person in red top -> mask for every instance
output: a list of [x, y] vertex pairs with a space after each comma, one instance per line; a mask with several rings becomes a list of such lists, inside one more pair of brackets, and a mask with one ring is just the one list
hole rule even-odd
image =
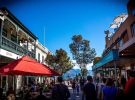
[[127, 99], [130, 100], [135, 99], [135, 71], [131, 71], [130, 73], [130, 77], [126, 84], [125, 89], [124, 91]]

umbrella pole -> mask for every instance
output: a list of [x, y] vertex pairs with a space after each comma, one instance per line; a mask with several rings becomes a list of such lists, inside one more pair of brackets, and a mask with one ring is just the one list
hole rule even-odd
[[11, 77], [13, 77], [13, 81], [12, 86], [13, 84], [13, 90], [15, 90], [14, 81], [14, 76]]
[[29, 81], [28, 79], [28, 76], [26, 76], [27, 82], [27, 86]]
[[3, 78], [1, 74], [0, 76], [1, 80], [1, 84], [0, 86], [2, 89], [2, 84]]
[[13, 88], [16, 93], [16, 75], [14, 75], [13, 78]]
[[6, 92], [8, 89], [8, 74], [6, 77]]

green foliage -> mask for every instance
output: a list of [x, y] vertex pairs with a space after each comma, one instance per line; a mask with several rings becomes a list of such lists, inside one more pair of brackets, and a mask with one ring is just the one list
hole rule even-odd
[[82, 69], [81, 70], [82, 76], [87, 76], [88, 71], [86, 70], [88, 69], [84, 68]]
[[53, 68], [57, 71], [62, 74], [71, 69], [73, 66], [72, 62], [71, 62], [69, 57], [68, 56], [66, 51], [62, 49], [58, 49], [60, 50], [56, 50], [55, 55], [47, 55], [47, 59], [48, 65], [53, 66]]
[[94, 48], [90, 48], [90, 42], [88, 40], [82, 39], [84, 38], [80, 35], [75, 35], [72, 37], [72, 41], [73, 41], [69, 46], [71, 52], [73, 56], [73, 59], [76, 60], [77, 64], [79, 64], [81, 68], [82, 67], [86, 67], [87, 64], [92, 63], [92, 62], [94, 59], [96, 55], [95, 49]]
[[46, 58], [46, 63], [47, 61], [48, 65], [52, 66], [54, 68], [53, 66], [55, 65], [55, 61], [56, 57], [54, 55], [48, 54]]

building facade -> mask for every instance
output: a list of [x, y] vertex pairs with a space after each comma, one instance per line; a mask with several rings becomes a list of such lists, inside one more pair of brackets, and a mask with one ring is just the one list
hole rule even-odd
[[[112, 24], [109, 26], [114, 28], [114, 33], [112, 34], [109, 30], [105, 31], [106, 36], [105, 39], [105, 49], [103, 53], [103, 56], [101, 60], [95, 64], [94, 63], [93, 70], [94, 72], [98, 72], [102, 70], [104, 72], [108, 72], [106, 73], [110, 76], [113, 76], [115, 73], [115, 79], [117, 75], [119, 78], [122, 74], [123, 75], [126, 77], [128, 77], [128, 74], [129, 70], [134, 70], [135, 68], [135, 4], [134, 0], [130, 0], [127, 5], [128, 15], [124, 14], [122, 14], [116, 17], [114, 20], [113, 24]], [[123, 20], [124, 18], [124, 22]]]
[[36, 57], [37, 61], [43, 64], [47, 64], [45, 58], [46, 60], [47, 54], [51, 53], [49, 50], [38, 41], [36, 41]]
[[[50, 51], [37, 40], [36, 43], [36, 60], [41, 63], [47, 65], [46, 60], [45, 60], [47, 56], [47, 54], [52, 53]], [[37, 77], [36, 80], [37, 78], [37, 82], [42, 83], [43, 83], [45, 78], [43, 77]]]
[[[1, 8], [0, 11], [0, 67], [5, 65], [16, 59], [17, 59], [23, 56], [24, 55], [28, 55], [35, 59], [36, 57], [36, 43], [37, 37], [28, 29], [8, 10], [5, 8]], [[11, 86], [11, 85], [16, 84], [15, 81], [17, 78], [9, 76], [1, 76], [1, 82], [0, 84], [2, 88], [7, 88]], [[13, 84], [11, 83], [12, 81], [13, 83]], [[10, 84], [7, 84], [8, 83]], [[10, 86], [7, 86], [8, 85]]]

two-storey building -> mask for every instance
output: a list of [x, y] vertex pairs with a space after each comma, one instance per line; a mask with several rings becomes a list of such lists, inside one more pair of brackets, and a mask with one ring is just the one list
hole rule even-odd
[[46, 60], [47, 54], [51, 53], [49, 50], [38, 41], [36, 41], [36, 58], [38, 62], [45, 64], [47, 64], [45, 58]]
[[[12, 61], [21, 57], [24, 55], [28, 55], [32, 57], [32, 58], [36, 58], [36, 43], [37, 37], [27, 28], [8, 10], [5, 8], [1, 8], [0, 11], [0, 67], [7, 64]], [[1, 87], [9, 87], [5, 85], [8, 83], [14, 82], [15, 85], [16, 83], [14, 81], [16, 78], [8, 76], [1, 76]], [[13, 84], [8, 84], [11, 85]]]
[[[36, 60], [41, 63], [47, 65], [46, 60], [47, 54], [51, 54], [51, 52], [37, 40], [36, 43]], [[38, 77], [38, 81], [39, 83], [43, 83], [44, 77]]]
[[114, 28], [114, 33], [112, 34], [109, 30], [105, 31], [106, 36], [105, 41], [105, 50], [104, 50], [102, 59], [100, 61], [93, 65], [93, 71], [96, 72], [102, 71], [107, 72], [109, 76], [114, 76], [115, 74], [115, 78], [121, 76], [121, 74], [125, 76], [126, 78], [128, 75], [128, 71], [130, 70], [134, 70], [135, 68], [135, 4], [134, 0], [129, 0], [128, 4], [127, 5], [128, 15], [124, 14], [122, 14], [116, 17], [114, 20], [113, 24], [110, 25], [111, 28]]

